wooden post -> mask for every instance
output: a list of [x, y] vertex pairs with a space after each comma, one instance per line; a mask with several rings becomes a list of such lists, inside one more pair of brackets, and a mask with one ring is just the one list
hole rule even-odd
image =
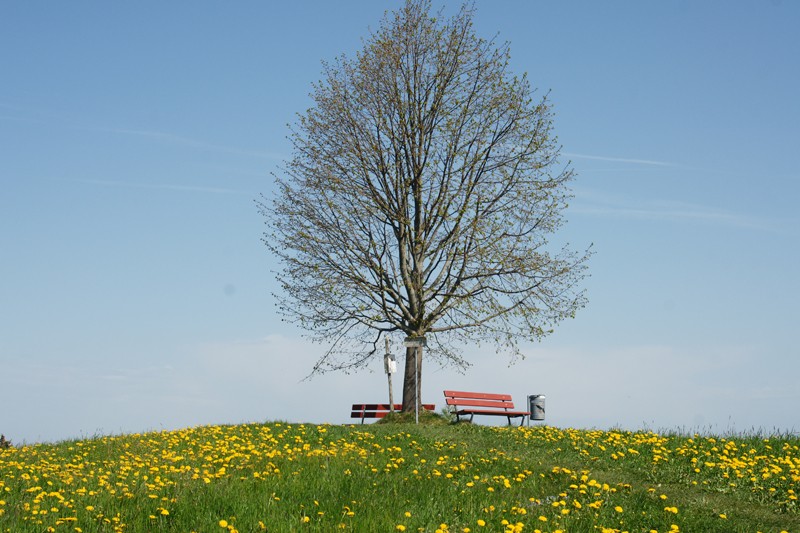
[[390, 413], [394, 413], [393, 389], [392, 382], [392, 372], [390, 371], [389, 360], [390, 358], [389, 341], [388, 337], [385, 337], [385, 347], [386, 351], [385, 360], [385, 365], [387, 374], [389, 394], [389, 399]]

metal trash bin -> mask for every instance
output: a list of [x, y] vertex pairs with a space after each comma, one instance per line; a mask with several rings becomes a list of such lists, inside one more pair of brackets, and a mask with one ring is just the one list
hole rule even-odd
[[529, 405], [529, 411], [530, 413], [529, 420], [539, 421], [543, 421], [545, 418], [545, 402], [546, 398], [545, 395], [528, 395]]

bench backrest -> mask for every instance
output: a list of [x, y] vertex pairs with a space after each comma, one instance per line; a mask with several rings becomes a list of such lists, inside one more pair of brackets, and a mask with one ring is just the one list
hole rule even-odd
[[[351, 410], [351, 418], [384, 418], [390, 411], [390, 404], [353, 404]], [[435, 404], [422, 404], [423, 409], [430, 411], [435, 411]], [[402, 411], [402, 404], [394, 404], [394, 410], [398, 412]]]
[[480, 393], [474, 392], [454, 391], [446, 390], [444, 393], [447, 405], [478, 407], [513, 410], [514, 406], [511, 395], [507, 394]]

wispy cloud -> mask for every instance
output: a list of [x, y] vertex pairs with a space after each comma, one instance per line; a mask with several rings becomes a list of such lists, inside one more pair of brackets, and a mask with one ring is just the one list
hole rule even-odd
[[119, 128], [96, 128], [100, 131], [104, 131], [112, 133], [136, 136], [148, 138], [160, 142], [181, 145], [196, 148], [249, 156], [258, 157], [268, 159], [284, 159], [284, 155], [273, 152], [266, 152], [244, 149], [211, 143], [205, 141], [177, 135], [171, 133], [152, 130], [142, 130]]
[[634, 164], [655, 166], [670, 167], [675, 165], [671, 163], [653, 160], [632, 158], [626, 158], [606, 156], [591, 155], [567, 152], [561, 152], [564, 156], [578, 159], [582, 159], [613, 162]]
[[251, 194], [245, 191], [226, 188], [188, 185], [182, 185], [159, 183], [149, 183], [108, 180], [86, 179], [71, 179], [72, 182], [109, 187], [164, 190], [221, 194]]
[[573, 213], [605, 217], [647, 220], [657, 220], [679, 222], [701, 222], [739, 228], [776, 232], [782, 227], [776, 221], [706, 205], [684, 202], [643, 199], [597, 192], [583, 188], [577, 188], [575, 201], [569, 210]]
[[108, 133], [146, 138], [160, 143], [184, 146], [199, 149], [273, 160], [281, 160], [286, 159], [285, 154], [275, 152], [255, 150], [218, 144], [198, 139], [163, 131], [117, 127], [100, 126], [88, 123], [81, 117], [69, 117], [47, 111], [0, 102], [0, 109], [7, 110], [7, 114], [0, 114], [0, 120], [7, 121], [25, 122], [51, 127], [58, 127], [82, 131]]

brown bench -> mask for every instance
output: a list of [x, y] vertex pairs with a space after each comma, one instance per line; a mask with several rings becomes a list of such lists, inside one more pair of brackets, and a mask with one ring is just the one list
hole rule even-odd
[[[353, 404], [350, 417], [353, 418], [360, 418], [363, 425], [365, 418], [383, 418], [391, 412], [389, 404]], [[426, 410], [431, 411], [435, 411], [435, 404], [422, 404], [422, 407]], [[399, 412], [403, 409], [401, 404], [394, 404], [394, 411]]]
[[515, 410], [511, 395], [506, 394], [500, 394], [444, 390], [447, 406], [453, 406], [457, 421], [468, 415], [470, 423], [474, 415], [505, 416], [511, 426], [511, 418], [521, 418], [520, 427], [524, 422], [526, 417], [530, 417], [530, 412], [526, 411]]

